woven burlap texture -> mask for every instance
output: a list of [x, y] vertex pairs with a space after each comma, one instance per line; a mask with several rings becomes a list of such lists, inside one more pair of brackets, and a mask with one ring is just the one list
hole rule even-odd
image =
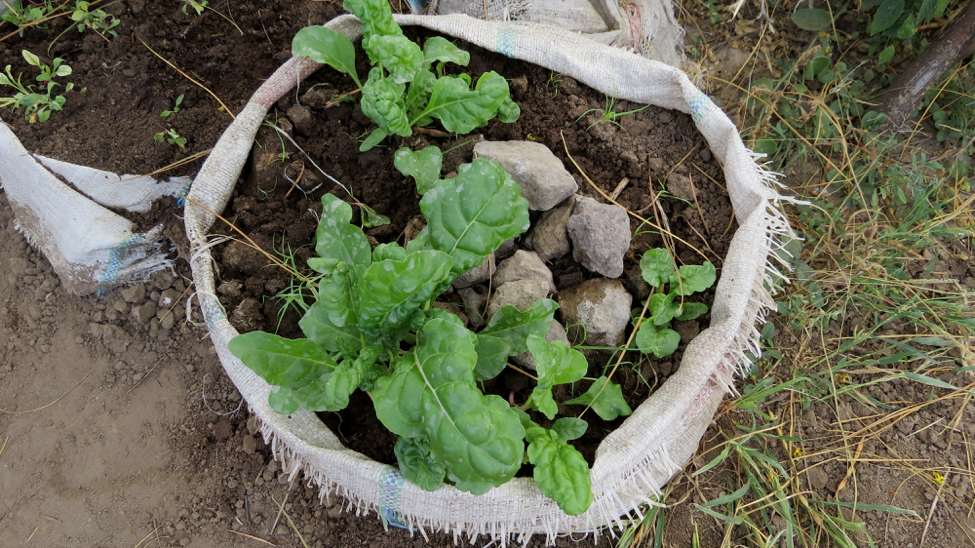
[[[446, 485], [429, 493], [404, 480], [395, 468], [380, 464], [344, 447], [313, 413], [300, 410], [289, 416], [277, 415], [268, 405], [269, 386], [227, 351], [227, 342], [236, 335], [214, 291], [214, 271], [206, 236], [217, 211], [224, 209], [249, 152], [255, 134], [269, 107], [319, 66], [306, 59], [289, 59], [258, 91], [221, 138], [195, 180], [184, 216], [192, 251], [191, 262], [199, 300], [221, 362], [261, 424], [262, 433], [293, 478], [301, 469], [320, 490], [323, 498], [337, 492], [358, 512], [375, 512], [391, 523], [411, 528], [425, 536], [431, 532], [490, 537], [503, 545], [513, 539], [523, 542], [540, 532], [551, 542], [558, 533], [597, 532], [641, 511], [693, 454], [724, 395], [733, 389], [734, 374], [749, 363], [744, 353], [758, 351], [756, 323], [764, 322], [763, 314], [773, 303], [766, 289], [780, 272], [769, 262], [792, 232], [777, 206], [783, 198], [773, 189], [774, 177], [758, 165], [729, 118], [679, 70], [628, 52], [599, 44], [583, 36], [540, 25], [481, 21], [458, 15], [444, 16], [396, 16], [401, 25], [420, 25], [569, 76], [613, 97], [689, 112], [722, 166], [739, 227], [724, 259], [712, 309], [711, 326], [689, 343], [678, 371], [599, 446], [591, 476], [595, 501], [585, 514], [568, 517], [528, 479], [516, 479], [479, 497]], [[326, 25], [356, 39], [360, 33], [355, 17], [343, 16]]]

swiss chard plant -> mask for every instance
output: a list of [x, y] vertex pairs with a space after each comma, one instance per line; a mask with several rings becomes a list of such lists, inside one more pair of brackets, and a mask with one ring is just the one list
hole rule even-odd
[[510, 97], [507, 81], [495, 72], [486, 72], [474, 83], [468, 74], [446, 75], [443, 68], [447, 62], [462, 66], [469, 64], [470, 55], [442, 37], [432, 37], [426, 40], [422, 48], [404, 36], [402, 30], [393, 19], [388, 0], [346, 0], [343, 7], [362, 20], [362, 45], [372, 65], [366, 81], [361, 83], [355, 67], [355, 46], [346, 36], [336, 31], [320, 26], [304, 28], [297, 33], [292, 43], [292, 52], [295, 57], [305, 56], [351, 76], [362, 92], [361, 110], [378, 125], [362, 142], [360, 151], [370, 150], [389, 135], [411, 136], [414, 126], [428, 126], [438, 119], [447, 131], [464, 134], [483, 126], [496, 116], [503, 122], [515, 122], [520, 115], [520, 108]]
[[680, 335], [670, 327], [673, 320], [682, 321], [695, 319], [708, 312], [708, 305], [701, 303], [684, 301], [683, 297], [709, 289], [716, 282], [716, 270], [713, 264], [707, 261], [701, 265], [682, 265], [677, 269], [670, 251], [660, 248], [648, 250], [642, 257], [640, 263], [642, 277], [653, 289], [646, 307], [646, 315], [641, 319], [640, 309], [634, 309], [634, 323], [639, 325], [635, 339], [638, 348], [643, 352], [661, 358], [671, 355], [675, 352], [680, 342]]
[[[434, 146], [415, 152], [405, 148], [395, 152], [395, 167], [415, 179], [427, 227], [404, 247], [394, 242], [371, 247], [361, 228], [352, 224], [352, 206], [329, 193], [322, 198], [323, 211], [316, 235], [316, 257], [308, 259], [308, 266], [321, 274], [314, 301], [298, 324], [307, 338], [293, 340], [260, 331], [238, 335], [229, 344], [230, 351], [271, 385], [270, 408], [285, 415], [301, 408], [313, 411], [337, 411], [346, 407], [353, 390], [369, 391], [380, 422], [399, 437], [395, 450], [402, 474], [421, 488], [433, 490], [445, 482], [478, 495], [513, 478], [525, 461], [532, 463], [538, 487], [570, 515], [584, 512], [593, 500], [588, 464], [569, 442], [586, 432], [586, 420], [561, 417], [548, 429], [532, 421], [526, 411], [535, 410], [551, 421], [559, 410], [552, 388], [582, 379], [587, 370], [586, 358], [563, 343], [545, 340], [558, 304], [544, 298], [523, 312], [509, 305], [496, 312], [478, 334], [468, 330], [457, 316], [432, 306], [434, 300], [458, 275], [480, 264], [505, 241], [529, 228], [528, 204], [517, 185], [498, 163], [481, 157], [459, 168], [454, 178], [441, 180], [442, 152]], [[484, 395], [478, 382], [498, 375], [510, 357], [530, 350], [537, 364], [538, 384], [520, 409], [497, 395]], [[603, 379], [595, 384], [604, 392], [591, 407], [604, 419], [630, 413], [617, 386]]]

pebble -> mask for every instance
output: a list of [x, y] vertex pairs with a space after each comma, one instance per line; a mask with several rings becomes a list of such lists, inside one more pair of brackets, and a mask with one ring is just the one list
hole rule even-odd
[[244, 435], [242, 441], [242, 445], [243, 451], [247, 454], [255, 454], [257, 447], [257, 440], [254, 436], [250, 435]]
[[145, 300], [146, 292], [145, 284], [137, 284], [122, 289], [121, 292], [122, 298], [128, 303], [138, 303]]

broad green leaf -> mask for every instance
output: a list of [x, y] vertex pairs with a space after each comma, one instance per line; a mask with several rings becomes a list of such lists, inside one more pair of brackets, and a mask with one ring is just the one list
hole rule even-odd
[[679, 321], [686, 321], [695, 319], [708, 312], [708, 307], [705, 303], [689, 302], [685, 302], [675, 319]]
[[473, 368], [477, 358], [473, 334], [462, 325], [459, 319], [450, 320], [445, 317], [430, 319], [417, 335], [417, 345], [397, 361], [393, 375], [378, 380], [372, 393], [377, 415], [387, 428], [400, 436], [415, 437], [422, 433], [429, 438], [431, 451], [437, 461], [445, 465], [448, 477], [459, 489], [480, 494], [511, 479], [520, 467], [524, 450], [524, 428], [517, 413], [499, 396], [484, 396], [474, 383]]
[[661, 287], [670, 277], [674, 272], [674, 264], [671, 255], [666, 249], [660, 248], [648, 250], [642, 257], [640, 261], [641, 273], [644, 280], [651, 286], [655, 288]]
[[415, 253], [410, 253], [402, 260], [385, 260], [374, 263], [364, 271], [359, 282], [353, 289], [358, 303], [359, 329], [365, 335], [376, 341], [384, 340], [389, 348], [398, 348], [398, 343], [405, 335], [411, 318], [425, 302], [434, 298], [442, 291], [442, 283], [451, 276], [451, 258], [440, 251], [420, 251]]
[[484, 158], [477, 158], [471, 163], [460, 166], [456, 177], [451, 180], [453, 184], [446, 184], [432, 188], [425, 194], [420, 203], [421, 209], [428, 222], [427, 231], [430, 246], [450, 255], [453, 260], [453, 272], [458, 275], [478, 265], [505, 241], [524, 232], [529, 227], [528, 202], [521, 195], [521, 189], [497, 162]]
[[519, 105], [508, 97], [506, 97], [502, 102], [498, 109], [498, 120], [504, 123], [514, 123], [519, 119], [521, 112]]
[[389, 71], [391, 80], [399, 85], [413, 81], [416, 72], [420, 69], [423, 62], [423, 53], [418, 45], [401, 35], [376, 35], [363, 40], [363, 47], [374, 65], [379, 65]]
[[256, 331], [235, 336], [229, 341], [228, 348], [232, 354], [269, 384], [289, 387], [305, 383], [312, 378], [318, 377], [329, 372], [337, 366], [336, 362], [321, 346], [308, 339], [290, 339], [263, 332]]
[[413, 125], [426, 126], [434, 121], [428, 117], [417, 117], [428, 103], [434, 86], [437, 80], [436, 76], [431, 72], [422, 70], [417, 72], [407, 91], [405, 102], [408, 119], [412, 121]]
[[272, 386], [268, 399], [270, 407], [276, 412], [283, 415], [287, 415], [293, 413], [299, 408], [299, 404], [291, 389], [278, 386]]
[[363, 113], [375, 122], [384, 131], [388, 134], [395, 134], [406, 137], [412, 134], [411, 124], [407, 117], [407, 113], [404, 98], [405, 84], [395, 82], [390, 78], [383, 78], [381, 69], [375, 67], [369, 72], [369, 77], [362, 88], [361, 108]]
[[423, 68], [428, 70], [435, 61], [454, 63], [461, 66], [468, 66], [470, 59], [470, 54], [456, 46], [445, 38], [438, 36], [434, 36], [426, 40], [423, 47]]
[[320, 280], [319, 291], [319, 300], [310, 307], [299, 322], [299, 326], [307, 337], [328, 351], [341, 353], [356, 352], [362, 347], [361, 335], [357, 325], [357, 316], [353, 307], [348, 275], [335, 275]]
[[394, 242], [386, 244], [378, 244], [373, 250], [373, 261], [378, 262], [389, 259], [390, 260], [401, 260], [406, 259], [407, 251], [401, 247], [398, 243]]
[[648, 308], [650, 315], [650, 322], [656, 326], [667, 326], [677, 313], [677, 307], [674, 303], [675, 297], [673, 293], [666, 294], [662, 293], [654, 293], [650, 298], [650, 302]]
[[588, 424], [585, 420], [574, 417], [561, 417], [555, 421], [552, 427], [552, 431], [557, 433], [563, 440], [570, 441], [580, 438], [585, 433], [588, 428]]
[[394, 165], [403, 175], [413, 177], [416, 183], [418, 194], [422, 195], [439, 182], [442, 166], [443, 156], [439, 147], [431, 145], [415, 152], [405, 147], [400, 148], [394, 155]]
[[528, 350], [526, 337], [533, 335], [544, 337], [549, 330], [558, 305], [551, 299], [543, 299], [536, 301], [527, 311], [522, 312], [513, 306], [504, 306], [492, 316], [484, 330], [477, 334], [477, 346], [478, 358], [474, 376], [479, 380], [493, 378], [504, 368], [507, 358], [512, 355], [520, 354]]
[[641, 324], [635, 338], [636, 344], [641, 353], [652, 354], [658, 358], [663, 358], [672, 354], [675, 352], [680, 342], [680, 335], [675, 331], [666, 327], [655, 326], [650, 322], [645, 322]]
[[308, 57], [316, 62], [326, 64], [338, 71], [350, 75], [356, 83], [357, 87], [362, 87], [355, 68], [355, 48], [351, 40], [341, 33], [322, 26], [310, 26], [301, 29], [295, 36], [292, 43], [292, 55], [296, 57]]
[[680, 283], [678, 283], [677, 276], [672, 273], [669, 279], [670, 285], [670, 291], [681, 295], [688, 295], [705, 290], [711, 287], [716, 280], [716, 270], [713, 264], [707, 261], [701, 265], [682, 265], [679, 270]]
[[889, 45], [881, 51], [878, 57], [878, 64], [882, 65], [887, 63], [893, 57], [895, 53], [895, 49], [893, 45]]
[[328, 259], [335, 259], [351, 266], [359, 266], [368, 267], [372, 261], [372, 253], [368, 241], [360, 228], [350, 224], [352, 217], [352, 207], [332, 194], [324, 194], [322, 198], [322, 217], [316, 232], [316, 252], [320, 257]]
[[389, 135], [383, 128], [376, 128], [364, 139], [360, 146], [359, 151], [364, 152], [370, 150], [379, 144], [384, 139]]
[[535, 408], [551, 420], [559, 412], [551, 390], [555, 385], [575, 382], [584, 376], [588, 368], [588, 364], [584, 356], [576, 350], [569, 348], [563, 341], [555, 341], [549, 342], [545, 338], [532, 334], [527, 337], [527, 345], [537, 365], [538, 383], [532, 391], [532, 398]]
[[574, 399], [564, 402], [565, 405], [588, 405], [604, 420], [613, 420], [620, 416], [628, 416], [633, 412], [623, 397], [621, 387], [610, 380], [605, 376], [601, 376], [591, 385], [587, 392]]
[[394, 447], [394, 451], [401, 472], [404, 477], [424, 490], [433, 491], [439, 488], [443, 483], [446, 473], [445, 467], [433, 457], [429, 444], [429, 440], [423, 435], [414, 438], [400, 437]]
[[390, 219], [386, 216], [378, 213], [370, 207], [364, 204], [359, 204], [361, 211], [362, 225], [366, 228], [372, 228], [387, 225], [391, 223]]
[[791, 16], [792, 21], [800, 28], [808, 31], [819, 32], [828, 28], [832, 23], [832, 18], [829, 12], [825, 10], [816, 8], [807, 8], [794, 11]]
[[884, 0], [875, 13], [868, 29], [869, 34], [872, 35], [882, 32], [894, 25], [904, 11], [905, 4], [905, 0]]
[[508, 83], [499, 75], [492, 71], [481, 76], [473, 91], [461, 77], [445, 76], [439, 78], [433, 88], [429, 102], [420, 115], [414, 116], [414, 120], [425, 117], [432, 117], [440, 120], [447, 131], [465, 134], [485, 125], [496, 116], [505, 98], [509, 98]]
[[529, 444], [528, 449], [529, 462], [534, 465], [533, 475], [540, 490], [555, 501], [567, 515], [577, 515], [587, 511], [594, 499], [591, 487], [591, 474], [585, 458], [555, 432], [539, 427], [531, 427], [527, 432]]
[[345, 360], [332, 370], [330, 375], [321, 377], [312, 381], [305, 386], [293, 389], [294, 395], [301, 407], [313, 411], [339, 411], [347, 407], [349, 403], [349, 396], [361, 383], [367, 370], [375, 363], [381, 349], [375, 346], [363, 348], [356, 360]]
[[392, 10], [389, 3], [375, 0], [344, 0], [343, 8], [358, 17], [362, 22], [363, 40], [367, 39], [375, 35], [402, 35], [402, 30], [392, 17]]
[[901, 40], [906, 40], [912, 37], [916, 32], [916, 26], [914, 16], [913, 14], [908, 14], [904, 22], [898, 29], [896, 33], [896, 37]]
[[61, 65], [56, 69], [55, 74], [57, 76], [67, 76], [72, 74], [72, 68], [68, 65]]
[[33, 66], [40, 67], [41, 65], [40, 61], [38, 56], [34, 54], [27, 50], [22, 50], [22, 55], [27, 62], [29, 64]]

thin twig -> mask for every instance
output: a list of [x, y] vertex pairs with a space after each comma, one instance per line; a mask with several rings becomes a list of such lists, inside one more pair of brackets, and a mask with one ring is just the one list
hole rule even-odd
[[0, 413], [12, 415], [21, 415], [28, 414], [43, 410], [54, 405], [83, 383], [94, 371], [93, 367], [81, 380], [70, 389], [52, 402], [38, 408], [26, 411], [9, 411], [4, 409], [0, 409]]
[[235, 115], [230, 110], [226, 105], [217, 95], [202, 84], [191, 77], [168, 60], [151, 48], [146, 42], [139, 38], [139, 41], [153, 54], [179, 73], [211, 95], [231, 117], [232, 119], [236, 119]]

